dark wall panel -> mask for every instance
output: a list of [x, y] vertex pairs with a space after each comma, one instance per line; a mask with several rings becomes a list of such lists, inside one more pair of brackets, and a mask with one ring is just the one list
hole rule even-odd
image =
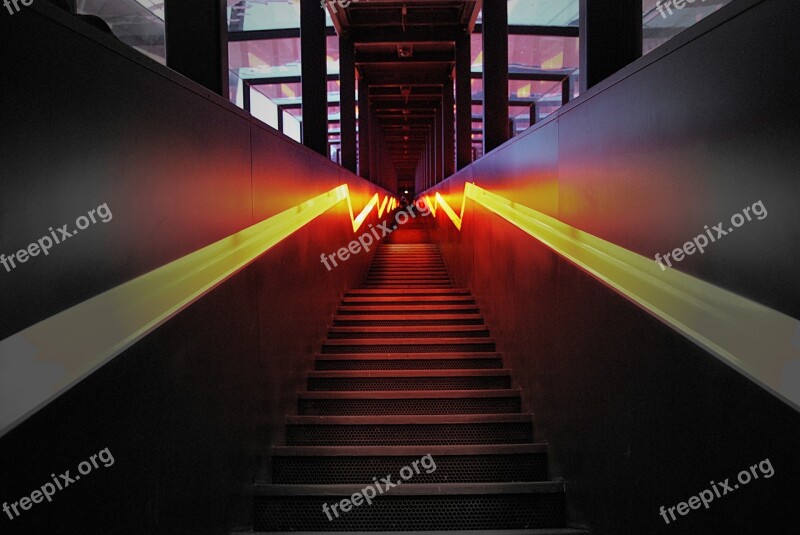
[[710, 281], [796, 317], [800, 317], [800, 301], [785, 290], [785, 283], [798, 272], [800, 215], [796, 207], [800, 194], [798, 141], [800, 137], [800, 99], [796, 99], [796, 81], [779, 73], [786, 69], [786, 59], [797, 55], [799, 48], [789, 21], [798, 15], [797, 5], [785, 2], [764, 2], [666, 55], [651, 66], [625, 78], [624, 88], [601, 91], [559, 118], [559, 212], [561, 220], [651, 258], [657, 253], [669, 252], [722, 220], [727, 231], [731, 216], [761, 199], [769, 215], [764, 219], [751, 221], [709, 247], [705, 254], [689, 256], [680, 263], [680, 270]]
[[106, 224], [96, 224], [52, 249], [47, 257], [39, 255], [10, 272], [0, 271], [0, 286], [5, 303], [26, 305], [0, 308], [0, 339], [78, 302], [222, 238], [254, 222], [251, 214], [249, 123], [223, 104], [168, 81], [163, 75], [107, 48], [27, 8], [0, 21], [0, 62], [6, 82], [0, 96], [3, 113], [0, 143], [3, 153], [0, 186], [0, 245], [7, 256], [66, 223], [72, 228], [77, 217], [106, 202], [114, 217]]
[[[800, 431], [800, 414], [525, 233], [473, 202], [467, 201], [461, 232], [438, 211], [435, 233], [457, 282], [473, 291], [536, 420], [537, 439], [548, 441], [552, 475], [567, 480], [572, 523], [600, 534], [677, 533], [788, 533], [800, 527], [794, 496], [800, 469], [794, 438]], [[796, 317], [800, 316], [795, 274], [800, 270], [800, 217], [796, 208], [800, 103], [795, 77], [785, 67], [787, 58], [799, 55], [798, 41], [790, 39], [791, 23], [800, 13], [793, 2], [747, 0], [729, 5], [543, 121], [435, 188], [459, 212], [464, 183], [468, 181], [648, 257], [668, 251], [761, 199], [769, 216], [749, 223], [678, 265], [678, 269]], [[658, 513], [661, 506], [673, 507], [728, 477], [732, 487], [739, 472], [769, 458], [775, 476], [758, 479], [667, 525]]]
[[[41, 1], [15, 15], [0, 17], [0, 63], [3, 71], [0, 179], [0, 252], [12, 253], [47, 233], [106, 202], [114, 217], [106, 224], [99, 223], [8, 273], [0, 267], [0, 339], [93, 296], [347, 182], [356, 215], [380, 189], [274, 131], [227, 102]], [[2, 533], [225, 533], [252, 525], [252, 482], [269, 474], [263, 470], [270, 445], [280, 443], [284, 416], [295, 409], [299, 378], [307, 370], [343, 291], [362, 277], [372, 254], [358, 254], [330, 272], [320, 263], [319, 254], [333, 252], [356, 237], [345, 200], [292, 235], [2, 437], [0, 441], [0, 502], [15, 503], [68, 469], [74, 477], [78, 464], [107, 446], [115, 460], [113, 466], [98, 469], [12, 520], [0, 512]], [[364, 224], [376, 222], [374, 210]]]

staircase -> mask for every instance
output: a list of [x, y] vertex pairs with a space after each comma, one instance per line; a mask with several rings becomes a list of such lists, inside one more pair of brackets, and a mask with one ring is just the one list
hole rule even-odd
[[[469, 290], [454, 288], [437, 246], [428, 242], [426, 230], [419, 222], [411, 221], [390, 235], [378, 249], [362, 288], [346, 292], [308, 378], [306, 391], [298, 393], [298, 415], [287, 417], [287, 445], [272, 449], [272, 483], [255, 484], [255, 532], [466, 532], [522, 534], [586, 534], [579, 530], [567, 529], [564, 483], [548, 481], [546, 446], [534, 442], [532, 414], [522, 412], [520, 391], [516, 389]], [[367, 504], [366, 495], [376, 494]]]

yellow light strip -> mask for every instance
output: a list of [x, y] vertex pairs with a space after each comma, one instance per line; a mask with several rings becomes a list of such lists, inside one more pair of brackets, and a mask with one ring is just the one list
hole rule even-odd
[[[800, 322], [796, 319], [702, 280], [673, 269], [662, 271], [655, 261], [575, 228], [554, 218], [486, 190], [472, 183], [466, 183], [463, 199], [468, 198], [517, 227], [569, 260], [668, 325], [776, 395], [800, 411], [800, 391], [788, 384], [790, 369], [800, 358], [800, 344], [793, 342], [800, 332]], [[435, 199], [460, 230], [465, 205], [462, 201], [461, 215], [456, 215], [437, 192]]]
[[[440, 204], [442, 208], [459, 231], [461, 229], [462, 221], [462, 217], [464, 212], [466, 199], [467, 197], [465, 194], [462, 198], [461, 216], [457, 215], [440, 194], [436, 191], [435, 198], [438, 206]], [[435, 218], [435, 210], [433, 213]], [[468, 187], [470, 184], [465, 185]], [[428, 199], [427, 195], [425, 199]]]
[[378, 209], [378, 217], [381, 217], [383, 213], [389, 199], [389, 197], [385, 196], [383, 201]]
[[347, 200], [355, 233], [377, 203], [377, 192], [355, 220], [348, 186], [343, 184], [190, 254], [89, 299], [23, 330], [0, 342], [0, 429], [2, 434], [75, 384], [212, 289], [243, 268], [269, 249], [342, 201]]
[[[378, 193], [375, 193], [366, 206], [362, 210], [356, 218], [353, 214], [354, 214], [349, 194], [347, 191], [347, 185], [343, 185], [347, 194], [348, 206], [353, 226], [354, 233], [357, 232], [360, 227], [373, 208], [373, 207], [377, 207], [380, 199]], [[390, 198], [387, 194], [378, 209], [378, 217], [382, 217], [385, 208]], [[390, 210], [395, 200], [392, 196], [390, 206]]]
[[[436, 207], [437, 209], [436, 203], [435, 203], [431, 201], [429, 196], [425, 195], [424, 197], [426, 205], [427, 206], [428, 206], [433, 216], [436, 217]], [[438, 199], [442, 197], [440, 196], [437, 191], [435, 198], [438, 203]], [[442, 198], [442, 202], [445, 202], [443, 198]]]

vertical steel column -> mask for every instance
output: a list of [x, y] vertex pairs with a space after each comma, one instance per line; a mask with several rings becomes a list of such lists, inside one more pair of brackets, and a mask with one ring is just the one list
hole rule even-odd
[[571, 99], [572, 93], [572, 89], [571, 80], [568, 75], [562, 82], [562, 106], [568, 103]]
[[616, 0], [612, 2], [602, 2], [598, 0], [580, 0], [580, 87], [582, 93], [642, 56], [642, 0]]
[[227, 19], [226, 2], [222, 0], [197, 0], [193, 1], [165, 0], [164, 7], [167, 66], [218, 94], [229, 99], [229, 85], [227, 29]]
[[370, 141], [369, 92], [368, 85], [363, 78], [359, 78], [358, 83], [358, 124], [359, 158], [358, 167], [360, 176], [368, 180], [370, 179]]
[[378, 138], [378, 133], [380, 126], [375, 113], [370, 107], [368, 111], [371, 128], [369, 130], [370, 139], [369, 143], [370, 153], [370, 180], [378, 185], [382, 184], [380, 153]]
[[464, 35], [455, 42], [455, 55], [456, 119], [456, 139], [457, 169], [462, 169], [471, 163], [472, 159], [471, 134], [471, 81], [470, 77], [471, 61], [471, 44], [470, 35]]
[[242, 106], [244, 110], [249, 111], [251, 110], [251, 85], [247, 82], [243, 80], [242, 83], [242, 93], [243, 91], [242, 100]]
[[453, 80], [448, 78], [443, 86], [442, 111], [443, 109], [443, 134], [444, 138], [443, 151], [444, 160], [443, 175], [444, 179], [455, 173], [455, 144], [454, 105]]
[[435, 120], [434, 125], [430, 131], [429, 129], [427, 146], [428, 150], [429, 174], [428, 187], [432, 187], [436, 182], [436, 161], [435, 140], [436, 136], [435, 131]]
[[483, 0], [483, 92], [483, 132], [484, 154], [499, 146], [508, 139], [508, 29], [507, 0]]
[[339, 37], [340, 84], [340, 116], [341, 162], [342, 166], [356, 173], [356, 133], [355, 98], [355, 51], [354, 44], [351, 40]]
[[303, 127], [303, 144], [322, 155], [328, 156], [327, 86], [325, 13], [316, 0], [300, 0], [300, 18], [301, 76]]
[[436, 166], [435, 183], [441, 182], [443, 179], [443, 167], [444, 163], [443, 150], [444, 147], [443, 108], [441, 104], [436, 109], [435, 113], [434, 140], [435, 156]]

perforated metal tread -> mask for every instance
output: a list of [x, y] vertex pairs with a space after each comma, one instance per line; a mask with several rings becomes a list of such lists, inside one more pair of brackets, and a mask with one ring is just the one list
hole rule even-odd
[[[566, 528], [555, 528], [551, 529], [535, 529], [513, 530], [470, 530], [448, 531], [407, 531], [401, 532], [405, 535], [587, 535], [590, 533], [586, 530]], [[231, 535], [330, 535], [329, 531], [321, 532], [317, 531], [313, 532], [307, 531], [277, 532], [257, 532], [249, 531], [247, 532], [236, 532]], [[398, 535], [397, 531], [359, 531], [357, 532], [350, 532], [362, 535]]]
[[483, 316], [479, 314], [459, 314], [449, 315], [445, 314], [436, 316], [412, 314], [399, 314], [394, 316], [348, 315], [344, 316], [334, 315], [333, 326], [433, 326], [456, 325], [482, 325], [484, 322]]
[[456, 455], [483, 455], [506, 454], [543, 454], [547, 452], [547, 443], [539, 442], [535, 443], [499, 445], [448, 445], [444, 446], [430, 445], [421, 446], [415, 445], [385, 446], [376, 447], [372, 446], [275, 446], [271, 449], [271, 453], [276, 456], [354, 456], [363, 455], [380, 456], [384, 455], [393, 456], [402, 455], [419, 457], [429, 454], [434, 456], [451, 454]]
[[311, 400], [330, 399], [367, 399], [371, 400], [384, 399], [396, 400], [425, 398], [430, 399], [477, 399], [501, 397], [518, 398], [522, 395], [520, 389], [497, 389], [495, 390], [453, 390], [415, 391], [411, 390], [397, 391], [342, 392], [310, 391], [304, 391], [298, 392], [298, 398]]
[[[374, 454], [383, 447], [364, 447], [362, 454], [348, 455], [273, 455], [272, 478], [274, 484], [370, 484], [375, 474], [398, 474], [405, 466], [420, 466], [420, 459], [430, 454], [425, 452], [412, 455], [398, 455]], [[414, 484], [437, 484], [450, 483], [547, 481], [547, 462], [545, 453], [486, 453], [478, 455], [468, 451], [461, 454], [449, 453], [436, 453], [433, 465], [425, 463], [413, 479]]]
[[367, 416], [287, 416], [286, 421], [288, 425], [314, 425], [325, 426], [348, 425], [385, 425], [383, 426], [445, 424], [461, 425], [491, 423], [510, 424], [520, 423], [527, 424], [532, 423], [532, 413], [527, 413], [497, 415], [493, 414], [463, 415], [421, 415], [407, 416], [403, 415], [379, 417]]
[[[467, 370], [463, 369], [453, 370], [413, 370], [409, 371], [399, 370], [377, 370], [373, 371], [369, 370], [347, 371], [312, 371], [308, 373], [308, 378], [394, 378], [417, 377], [427, 378], [434, 377], [510, 377], [510, 369], [502, 369], [479, 370]], [[448, 390], [457, 390], [455, 389], [445, 389]]]
[[[415, 474], [401, 484], [389, 489], [382, 497], [388, 497], [392, 495], [407, 496], [472, 496], [478, 494], [490, 495], [551, 494], [562, 494], [565, 490], [565, 483], [560, 481], [532, 482], [515, 482], [494, 484], [490, 483], [453, 483], [433, 485], [417, 484], [412, 479], [420, 474]], [[335, 496], [348, 497], [363, 489], [363, 485], [357, 484], [329, 485], [283, 485], [256, 483], [254, 487], [255, 496]], [[392, 482], [402, 480], [397, 474], [393, 474]]]
[[381, 399], [338, 398], [310, 399], [299, 399], [298, 404], [298, 411], [300, 415], [419, 415], [428, 414], [433, 415], [456, 414], [498, 414], [519, 413], [522, 409], [521, 399], [517, 397], [498, 397], [476, 398], [461, 397], [457, 398], [421, 398]]
[[287, 444], [298, 446], [331, 445], [385, 445], [512, 444], [528, 443], [533, 441], [533, 425], [529, 415], [519, 414], [481, 415], [453, 415], [383, 416], [379, 417], [365, 416], [305, 416], [287, 417]]
[[330, 328], [328, 334], [328, 340], [349, 339], [359, 339], [402, 338], [406, 339], [415, 338], [447, 338], [451, 339], [462, 338], [489, 337], [489, 331], [484, 325], [476, 326], [421, 326], [413, 328], [402, 326], [356, 327], [347, 326]]
[[345, 292], [344, 297], [357, 296], [368, 296], [372, 295], [389, 296], [421, 296], [444, 295], [471, 295], [471, 290], [463, 288], [431, 288], [433, 289], [415, 290], [394, 290], [372, 289], [352, 289]]
[[[298, 533], [307, 530], [346, 533], [408, 533], [499, 535], [545, 535], [538, 528], [564, 528], [567, 522], [563, 483], [547, 482], [546, 446], [534, 443], [533, 417], [523, 412], [521, 392], [511, 389], [511, 379], [470, 290], [454, 287], [436, 245], [380, 245], [362, 287], [345, 293], [307, 381], [307, 391], [298, 393], [298, 416], [286, 417], [286, 446], [273, 450], [270, 474], [272, 491], [256, 491], [254, 527]], [[331, 521], [321, 511], [322, 505], [348, 497], [384, 474], [396, 474], [429, 453], [436, 459], [437, 470], [417, 473], [414, 478], [367, 506], [356, 508]], [[584, 531], [556, 529], [547, 535], [575, 535]]]
[[502, 359], [502, 354], [493, 350], [492, 352], [468, 352], [426, 353], [417, 352], [409, 353], [376, 353], [370, 354], [358, 353], [346, 354], [348, 353], [326, 354], [319, 353], [314, 355], [314, 359], [333, 360], [390, 359], [458, 359], [477, 358], [498, 359]]
[[449, 528], [464, 529], [511, 529], [561, 527], [565, 524], [563, 483], [543, 482], [539, 483], [449, 484], [431, 485], [402, 484], [371, 500], [371, 505], [365, 503], [329, 520], [322, 509], [323, 504], [332, 504], [348, 498], [365, 487], [358, 485], [295, 486], [291, 485], [256, 485], [255, 493], [256, 509], [255, 517], [256, 529], [279, 530], [289, 526], [299, 529], [342, 531], [387, 530], [399, 531]]
[[407, 305], [343, 305], [338, 308], [338, 315], [365, 315], [388, 314], [394, 315], [401, 314], [416, 314], [420, 315], [439, 314], [451, 314], [464, 313], [475, 314], [479, 313], [477, 305], [439, 305], [409, 304]]
[[431, 337], [421, 337], [412, 339], [396, 338], [328, 339], [323, 342], [321, 350], [323, 354], [338, 353], [408, 353], [421, 352], [425, 353], [438, 352], [464, 352], [475, 351], [479, 352], [494, 351], [496, 346], [494, 341], [491, 337], [457, 338], [443, 337], [439, 338]]
[[511, 378], [507, 371], [502, 369], [477, 369], [473, 370], [388, 370], [320, 371], [310, 372], [307, 381], [307, 389], [311, 391], [322, 391], [405, 390], [463, 390], [486, 389], [506, 389], [511, 387]]
[[527, 443], [533, 440], [532, 424], [517, 423], [487, 424], [440, 424], [395, 426], [383, 425], [340, 425], [336, 426], [304, 425], [287, 426], [287, 445], [304, 446], [317, 446], [321, 445], [344, 446], [372, 445], [379, 446], [404, 445], [448, 445], [509, 444]]
[[374, 296], [343, 297], [343, 304], [363, 303], [371, 303], [378, 304], [387, 303], [394, 304], [399, 303], [422, 304], [456, 304], [461, 303], [474, 304], [474, 297], [470, 295], [443, 295], [421, 296], [391, 296], [378, 295]]
[[400, 359], [349, 359], [341, 360], [319, 359], [315, 361], [315, 370], [320, 371], [372, 370], [432, 370], [455, 369], [498, 369], [503, 367], [501, 358], [489, 358], [419, 359], [402, 358]]

